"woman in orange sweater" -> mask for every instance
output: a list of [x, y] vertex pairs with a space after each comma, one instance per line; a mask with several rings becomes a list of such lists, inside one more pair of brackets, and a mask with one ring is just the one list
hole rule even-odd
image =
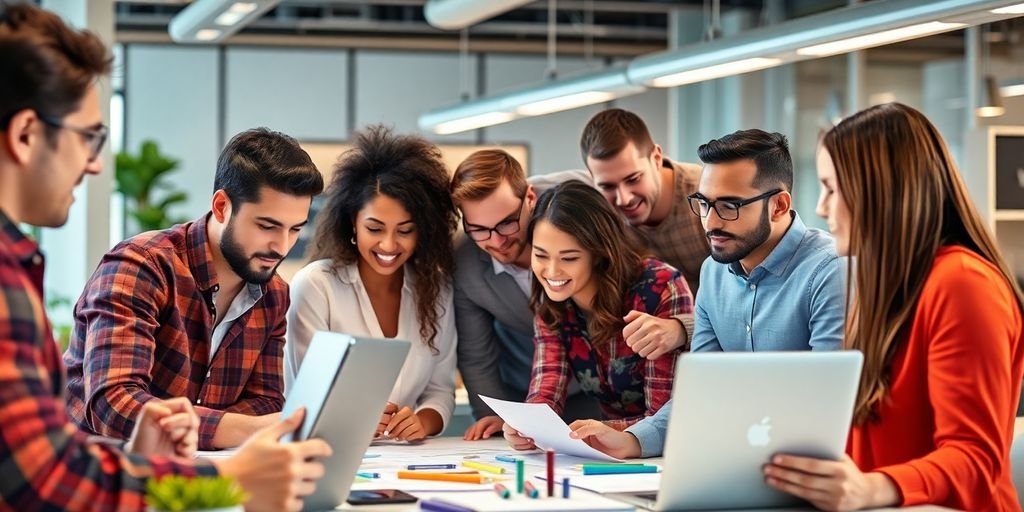
[[846, 330], [846, 347], [864, 352], [864, 365], [846, 459], [838, 462], [779, 455], [763, 468], [769, 485], [806, 499], [821, 509], [846, 510], [895, 505], [936, 504], [970, 511], [1020, 511], [1011, 476], [1009, 453], [1024, 367], [1024, 336], [1022, 332], [1022, 294], [967, 194], [966, 188], [938, 131], [919, 111], [893, 102], [864, 110], [841, 122], [826, 134], [818, 155], [818, 173], [822, 189], [817, 213], [827, 219], [840, 253], [857, 258], [850, 271], [852, 293]]

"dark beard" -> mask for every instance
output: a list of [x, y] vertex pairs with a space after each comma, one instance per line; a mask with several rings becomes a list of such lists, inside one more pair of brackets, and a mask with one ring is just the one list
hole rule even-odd
[[259, 257], [273, 258], [282, 260], [283, 256], [276, 253], [255, 253], [248, 257], [234, 236], [232, 217], [228, 222], [224, 230], [220, 243], [220, 250], [233, 272], [246, 282], [260, 285], [268, 283], [275, 274], [280, 262], [272, 268], [267, 270], [253, 270], [251, 266], [252, 259]]
[[708, 233], [707, 236], [728, 236], [740, 243], [737, 248], [728, 253], [716, 252], [712, 246], [711, 256], [716, 262], [730, 264], [746, 258], [749, 254], [766, 242], [770, 236], [771, 230], [768, 208], [767, 206], [763, 208], [761, 217], [757, 228], [747, 236], [739, 237], [731, 233], [718, 230], [714, 230]]

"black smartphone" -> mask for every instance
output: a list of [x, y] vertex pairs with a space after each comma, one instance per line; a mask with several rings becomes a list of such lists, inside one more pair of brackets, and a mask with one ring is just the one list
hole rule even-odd
[[351, 491], [346, 501], [353, 505], [391, 504], [394, 503], [412, 503], [417, 502], [418, 498], [400, 490], [394, 489], [381, 489], [377, 490], [359, 490]]

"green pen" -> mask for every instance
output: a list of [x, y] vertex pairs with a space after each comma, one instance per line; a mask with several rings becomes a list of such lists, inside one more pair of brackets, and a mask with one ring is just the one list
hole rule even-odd
[[517, 477], [517, 493], [522, 494], [524, 491], [524, 475], [525, 471], [524, 466], [524, 460], [520, 459], [516, 461]]

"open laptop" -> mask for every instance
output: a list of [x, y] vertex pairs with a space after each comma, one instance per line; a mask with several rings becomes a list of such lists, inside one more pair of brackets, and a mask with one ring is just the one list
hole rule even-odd
[[774, 454], [783, 453], [831, 459], [840, 459], [845, 451], [863, 358], [859, 351], [831, 352], [715, 353], [682, 354], [676, 367], [672, 406], [666, 441], [660, 490], [656, 493], [620, 493], [609, 496], [652, 510], [693, 510], [777, 507], [801, 504], [801, 500], [775, 490], [765, 485], [762, 467]]
[[378, 340], [322, 331], [315, 333], [287, 397], [281, 417], [287, 417], [300, 407], [306, 407], [306, 415], [302, 425], [294, 436], [286, 435], [281, 440], [316, 438], [324, 439], [332, 448], [333, 455], [323, 460], [325, 475], [317, 484], [315, 492], [304, 499], [304, 510], [331, 510], [342, 504], [348, 494], [365, 451], [371, 442], [378, 422], [410, 348], [410, 342], [398, 340]]

